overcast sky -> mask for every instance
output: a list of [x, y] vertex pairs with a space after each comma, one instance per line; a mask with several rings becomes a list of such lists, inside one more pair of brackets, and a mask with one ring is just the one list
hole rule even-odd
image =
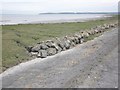
[[4, 14], [35, 14], [47, 12], [117, 12], [118, 10], [118, 1], [120, 0], [4, 0], [0, 1], [2, 2], [2, 10]]

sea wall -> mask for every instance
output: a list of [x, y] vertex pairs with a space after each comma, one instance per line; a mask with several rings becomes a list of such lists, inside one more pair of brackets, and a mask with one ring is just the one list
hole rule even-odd
[[50, 40], [42, 41], [38, 43], [34, 46], [32, 46], [26, 47], [26, 48], [31, 56], [33, 57], [42, 58], [46, 58], [48, 56], [54, 55], [62, 51], [64, 51], [74, 47], [79, 44], [82, 44], [84, 42], [85, 38], [88, 38], [92, 35], [98, 34], [106, 31], [112, 29], [110, 28], [114, 28], [117, 27], [117, 23], [113, 23], [115, 24], [105, 24], [102, 26], [97, 26], [94, 28], [89, 29], [91, 30], [85, 30], [78, 32], [71, 36], [66, 36], [61, 38], [57, 38], [57, 37], [52, 40]]

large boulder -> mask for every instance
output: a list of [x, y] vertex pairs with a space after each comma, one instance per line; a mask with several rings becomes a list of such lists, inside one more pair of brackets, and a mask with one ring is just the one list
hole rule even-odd
[[41, 45], [40, 43], [41, 49], [45, 50], [49, 48], [45, 43], [42, 43]]
[[76, 36], [74, 36], [75, 42], [75, 44], [79, 44], [79, 38]]
[[87, 38], [88, 36], [89, 38], [89, 33], [86, 31], [85, 30], [82, 34], [82, 36]]
[[110, 24], [109, 26], [112, 28], [116, 27], [115, 26], [115, 24]]
[[56, 45], [62, 49], [63, 50], [65, 50], [63, 39], [57, 38], [56, 39]]
[[96, 32], [94, 33], [99, 33], [98, 29], [93, 30]]
[[31, 53], [33, 46], [27, 46], [29, 47], [25, 47], [29, 53], [30, 51]]
[[57, 44], [57, 43], [51, 40], [47, 41], [45, 44], [50, 48], [55, 48], [58, 52], [60, 49], [60, 48]]
[[75, 41], [74, 37], [68, 37], [68, 41], [70, 45], [70, 49], [71, 48], [75, 46]]
[[31, 52], [31, 56], [37, 56], [38, 54], [38, 52]]
[[88, 37], [89, 35], [90, 34], [86, 31], [82, 32], [81, 31], [81, 36], [84, 37]]
[[39, 58], [46, 58], [47, 56], [47, 51], [45, 50], [39, 50], [39, 52], [37, 56]]
[[37, 44], [37, 45], [31, 48], [31, 52], [37, 52], [41, 49], [41, 45], [39, 44]]
[[48, 56], [55, 55], [57, 52], [55, 48], [48, 48], [47, 50], [47, 54]]
[[65, 48], [68, 49], [70, 48], [70, 43], [66, 40], [65, 39], [64, 44]]
[[80, 41], [81, 45], [84, 41], [84, 38], [81, 38]]
[[45, 46], [46, 45], [49, 47], [53, 47], [54, 45], [53, 46], [53, 41], [52, 40], [48, 40], [45, 42]]
[[57, 50], [56, 48], [57, 52], [58, 53], [62, 51], [62, 50], [63, 49], [58, 46]]
[[109, 29], [109, 25], [106, 24], [102, 25], [106, 28], [104, 29]]

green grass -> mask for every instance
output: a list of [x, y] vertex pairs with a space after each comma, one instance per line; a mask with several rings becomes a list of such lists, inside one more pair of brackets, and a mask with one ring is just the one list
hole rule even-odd
[[106, 24], [111, 23], [117, 21], [117, 17], [115, 16], [116, 17], [109, 18], [98, 20], [94, 20], [86, 22], [81, 22], [65, 23], [43, 24], [30, 24], [10, 25], [6, 25], [2, 26], [2, 61], [3, 69], [5, 69], [13, 66], [18, 64], [18, 63], [26, 61], [31, 59], [31, 58], [27, 52], [25, 48], [25, 46], [35, 45], [37, 43], [41, 41], [51, 39], [57, 37], [61, 37], [67, 35], [72, 35], [72, 34], [81, 30], [84, 30], [89, 29], [96, 26], [97, 25], [102, 25], [106, 23]]

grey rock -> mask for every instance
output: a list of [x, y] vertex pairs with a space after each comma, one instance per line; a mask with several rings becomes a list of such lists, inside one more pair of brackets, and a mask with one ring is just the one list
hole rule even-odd
[[30, 50], [33, 52], [37, 52], [41, 49], [41, 45], [39, 44], [35, 46]]
[[69, 40], [70, 48], [74, 47], [75, 46], [75, 42], [74, 37], [70, 37], [68, 38]]
[[115, 24], [110, 24], [109, 26], [112, 28], [116, 27], [115, 26]]
[[58, 44], [54, 42], [53, 44], [52, 42], [52, 47], [50, 48], [54, 48], [58, 51], [56, 52], [61, 52], [62, 50], [58, 45]]
[[31, 56], [37, 56], [38, 54], [38, 52], [31, 52]]
[[45, 46], [46, 45], [49, 47], [53, 47], [53, 41], [52, 40], [48, 40], [45, 42]]
[[58, 46], [63, 50], [65, 50], [64, 44], [63, 40], [62, 40], [58, 38], [56, 39], [57, 41], [56, 42], [57, 46]]
[[87, 32], [85, 32], [85, 37], [89, 37], [89, 33]]
[[26, 48], [28, 52], [32, 52], [31, 51], [33, 47], [34, 46], [27, 46], [29, 47], [24, 47]]
[[65, 42], [64, 40], [64, 45], [66, 49], [69, 49], [70, 47], [70, 43], [66, 40]]
[[45, 50], [49, 48], [46, 44], [45, 46], [45, 43], [42, 43], [41, 45], [40, 43], [41, 49]]
[[75, 37], [75, 44], [79, 44], [79, 40], [78, 37]]
[[84, 42], [84, 38], [81, 38], [80, 43], [82, 44]]
[[63, 49], [58, 46], [57, 50], [56, 48], [57, 52], [58, 53], [62, 51], [62, 50]]
[[47, 51], [48, 56], [55, 55], [57, 52], [55, 48], [48, 48]]
[[98, 29], [93, 30], [96, 32], [94, 33], [98, 33], [99, 32]]
[[71, 44], [70, 48], [74, 47], [75, 45], [74, 41], [73, 43], [72, 41]]
[[91, 30], [92, 35], [96, 34], [95, 33], [95, 31], [93, 30]]
[[47, 56], [47, 51], [45, 50], [39, 50], [38, 56], [36, 57], [41, 58], [46, 58]]
[[104, 29], [109, 29], [109, 25], [106, 24], [102, 25], [106, 28]]

